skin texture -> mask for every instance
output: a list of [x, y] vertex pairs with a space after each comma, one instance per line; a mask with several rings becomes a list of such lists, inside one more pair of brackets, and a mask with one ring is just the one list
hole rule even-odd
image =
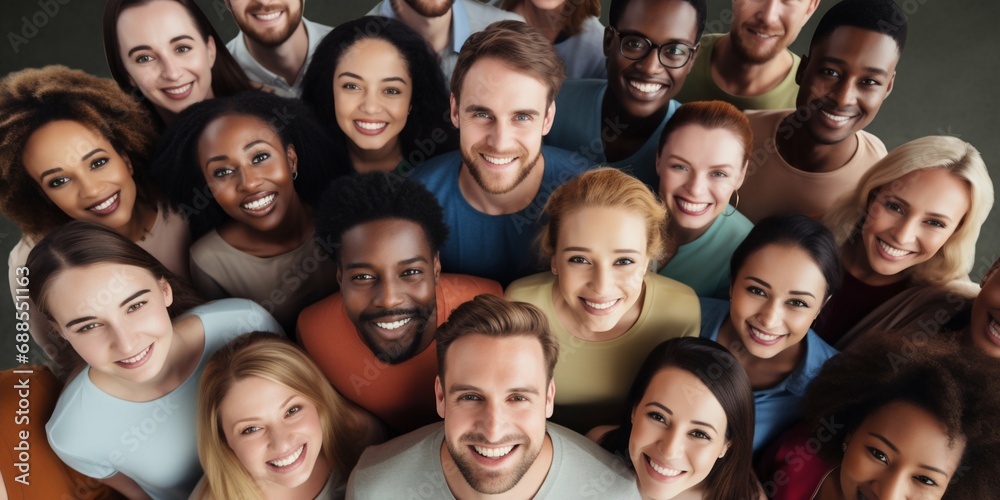
[[[444, 418], [445, 436], [441, 451], [442, 465], [449, 488], [459, 498], [469, 498], [487, 494], [505, 493], [510, 498], [528, 498], [534, 495], [546, 476], [552, 459], [552, 444], [545, 431], [546, 419], [552, 414], [555, 389], [554, 381], [547, 380], [543, 351], [538, 340], [530, 336], [490, 337], [471, 333], [454, 341], [448, 349], [444, 379], [437, 378], [435, 384], [438, 414]], [[494, 454], [507, 453], [495, 458], [487, 458], [476, 449]]]
[[620, 336], [635, 324], [641, 312], [644, 293], [643, 278], [649, 266], [647, 251], [647, 226], [643, 217], [623, 208], [599, 207], [584, 207], [566, 214], [560, 224], [555, 253], [551, 259], [551, 270], [557, 277], [557, 286], [553, 288], [553, 303], [558, 321], [577, 337], [592, 341], [607, 340]]
[[841, 493], [837, 498], [881, 499], [941, 499], [949, 482], [953, 478], [965, 447], [964, 438], [950, 444], [944, 424], [925, 410], [904, 401], [892, 401], [868, 416], [846, 440], [847, 447], [839, 472], [833, 474], [824, 482], [822, 489]]
[[[218, 406], [219, 422], [227, 444], [267, 498], [302, 498], [315, 496], [322, 488], [331, 470], [320, 454], [323, 441], [323, 435], [318, 409], [312, 402], [284, 385], [259, 377], [248, 377], [234, 383]], [[279, 461], [284, 467], [275, 466], [274, 461]]]
[[959, 226], [970, 206], [969, 189], [965, 181], [942, 169], [925, 169], [908, 174], [887, 186], [883, 186], [868, 206], [868, 215], [862, 228], [863, 256], [847, 263], [849, 270], [865, 283], [875, 286], [894, 283], [905, 278], [904, 271], [933, 257]]
[[177, 114], [192, 104], [213, 97], [211, 69], [214, 64], [217, 48], [211, 38], [205, 39], [199, 32], [193, 20], [181, 4], [166, 0], [159, 0], [123, 10], [118, 18], [117, 27], [120, 44], [120, 56], [131, 81], [154, 106], [162, 118], [168, 122]]
[[400, 161], [402, 154], [399, 136], [406, 123], [412, 96], [412, 81], [404, 58], [392, 44], [383, 40], [370, 38], [358, 41], [343, 53], [334, 72], [333, 92], [337, 124], [347, 137], [354, 167], [359, 172], [378, 170], [391, 171]]
[[[22, 156], [22, 161], [29, 176], [37, 182], [43, 194], [68, 216], [74, 219], [96, 222], [125, 235], [131, 235], [137, 222], [141, 226], [140, 206], [137, 202], [136, 186], [131, 176], [133, 172], [130, 160], [120, 155], [103, 135], [75, 121], [61, 120], [51, 122], [37, 129], [28, 140]], [[110, 205], [102, 206], [111, 199]]]
[[430, 344], [437, 326], [436, 293], [437, 279], [440, 273], [440, 263], [437, 255], [433, 253], [423, 228], [415, 222], [398, 219], [384, 219], [358, 224], [342, 234], [338, 279], [347, 315], [357, 329], [362, 339], [375, 354], [389, 363], [400, 363], [421, 352]]
[[555, 112], [555, 103], [547, 103], [548, 89], [544, 83], [531, 76], [512, 70], [495, 58], [483, 58], [474, 63], [464, 78], [460, 96], [451, 95], [451, 121], [460, 131], [460, 147], [463, 163], [459, 176], [459, 185], [465, 198], [480, 211], [494, 215], [516, 212], [528, 205], [537, 193], [541, 183], [544, 167], [541, 151], [542, 137], [549, 132]]
[[[257, 43], [264, 46], [273, 47], [280, 45], [290, 38], [300, 26], [304, 0], [272, 0], [265, 2], [258, 0], [227, 0], [227, 4], [240, 31]], [[275, 13], [279, 13], [277, 18], [267, 19]]]
[[733, 18], [730, 34], [733, 50], [743, 61], [756, 64], [762, 64], [772, 60], [783, 52], [793, 43], [803, 26], [819, 4], [819, 0], [733, 0]]
[[454, 0], [404, 0], [406, 4], [423, 17], [434, 18], [440, 17], [450, 12]]
[[969, 336], [973, 345], [988, 355], [994, 358], [1000, 358], [1000, 272], [996, 272], [985, 284], [973, 303]]
[[672, 499], [684, 492], [703, 491], [702, 482], [712, 469], [718, 459], [724, 456], [731, 444], [726, 439], [727, 419], [722, 406], [703, 382], [690, 372], [670, 366], [654, 375], [642, 399], [632, 412], [632, 429], [629, 440], [629, 454], [636, 474], [640, 492], [644, 499]]
[[670, 214], [670, 232], [678, 246], [695, 240], [706, 232], [718, 216], [724, 213], [734, 191], [742, 185], [747, 170], [742, 143], [733, 133], [725, 129], [707, 129], [698, 125], [690, 125], [679, 128], [672, 133], [657, 156], [657, 172], [660, 178], [659, 195], [664, 201]]

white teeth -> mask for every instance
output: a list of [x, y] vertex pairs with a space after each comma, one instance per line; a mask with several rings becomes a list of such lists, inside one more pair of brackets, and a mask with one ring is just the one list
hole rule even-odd
[[767, 34], [759, 32], [752, 30], [749, 31], [755, 35], [756, 36], [765, 39], [777, 36], [776, 34]]
[[379, 130], [385, 128], [388, 124], [385, 122], [372, 122], [354, 121], [361, 128], [367, 130]]
[[901, 257], [909, 254], [914, 252], [900, 249], [890, 246], [880, 239], [879, 238], [878, 243], [885, 253], [893, 257]]
[[193, 83], [189, 83], [180, 87], [169, 89], [163, 89], [166, 93], [170, 94], [179, 95], [186, 93], [192, 87]]
[[254, 17], [263, 21], [268, 21], [276, 19], [281, 15], [282, 11], [278, 11], [273, 13], [265, 14], [255, 14]]
[[408, 318], [390, 323], [384, 323], [378, 322], [374, 323], [381, 328], [388, 330], [393, 330], [398, 328], [410, 322], [412, 318]]
[[507, 455], [515, 446], [509, 446], [498, 448], [489, 448], [477, 446], [473, 446], [473, 447], [477, 453], [488, 458], [498, 458]]
[[275, 194], [271, 194], [264, 197], [249, 203], [246, 203], [242, 205], [243, 208], [251, 210], [259, 210], [271, 204], [276, 196]]
[[119, 194], [116, 193], [110, 197], [100, 204], [89, 209], [95, 211], [101, 211], [106, 209], [113, 205], [118, 198]]
[[591, 301], [584, 299], [585, 304], [592, 308], [600, 310], [604, 310], [610, 308], [618, 302], [618, 298], [611, 301], [602, 303], [591, 302]]
[[831, 120], [836, 122], [841, 123], [848, 121], [851, 117], [834, 115], [825, 111], [821, 111], [822, 114]]
[[771, 342], [776, 340], [782, 336], [780, 335], [776, 335], [768, 334], [751, 326], [750, 328], [753, 334], [765, 342]]
[[633, 81], [627, 82], [633, 87], [644, 93], [652, 93], [660, 90], [663, 86], [662, 84], [652, 83], [645, 83]]
[[137, 355], [127, 359], [119, 361], [120, 363], [131, 364], [135, 363], [139, 361], [145, 357], [149, 350], [153, 346], [151, 344]]
[[303, 451], [305, 445], [302, 445], [295, 451], [290, 455], [283, 459], [269, 461], [268, 463], [277, 467], [284, 467], [289, 465], [295, 462], [299, 457]]
[[482, 156], [489, 162], [493, 164], [500, 165], [505, 165], [513, 161], [517, 157], [495, 157], [483, 154]]
[[686, 211], [692, 212], [696, 213], [701, 212], [708, 208], [709, 203], [691, 203], [684, 201], [680, 199], [676, 199], [679, 206]]
[[652, 459], [646, 458], [651, 467], [658, 473], [665, 476], [672, 477], [676, 476], [680, 474], [685, 471], [672, 469], [660, 466], [653, 462]]
[[1000, 339], [1000, 323], [995, 319], [991, 317], [988, 326], [988, 330], [990, 334], [996, 339]]

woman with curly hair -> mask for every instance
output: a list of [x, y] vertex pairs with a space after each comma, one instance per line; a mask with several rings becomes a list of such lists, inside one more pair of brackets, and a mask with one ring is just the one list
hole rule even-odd
[[336, 175], [345, 173], [347, 166], [329, 161], [337, 156], [335, 147], [300, 101], [252, 90], [235, 96], [204, 101], [185, 110], [165, 131], [152, 170], [160, 188], [180, 211], [188, 216], [195, 237], [200, 237], [191, 248], [191, 276], [196, 289], [207, 298], [239, 297], [253, 299], [271, 312], [288, 331], [294, 331], [295, 319], [302, 308], [336, 290], [336, 265], [315, 236], [315, 206], [324, 188]]
[[449, 99], [444, 77], [438, 66], [435, 55], [422, 37], [400, 21], [381, 17], [365, 16], [336, 27], [321, 42], [304, 77], [302, 99], [311, 105], [331, 136], [346, 148], [354, 170], [360, 173], [377, 170], [404, 173], [416, 167], [426, 159], [457, 148], [457, 132], [448, 117]]
[[899, 146], [878, 162], [861, 178], [856, 192], [842, 200], [824, 219], [840, 246], [844, 268], [842, 293], [835, 295], [818, 319], [815, 329], [828, 343], [842, 349], [867, 332], [903, 329], [927, 320], [940, 321], [938, 317], [924, 317], [925, 313], [937, 314], [938, 305], [952, 303], [956, 297], [972, 298], [978, 289], [968, 278], [975, 258], [975, 247], [981, 228], [993, 205], [994, 197], [993, 185], [979, 152], [970, 144], [954, 137], [930, 136], [914, 140]]
[[[174, 273], [186, 279], [188, 275], [188, 250], [190, 243], [186, 220], [166, 207], [152, 188], [146, 171], [155, 138], [149, 115], [140, 104], [120, 90], [112, 81], [60, 66], [49, 66], [12, 73], [0, 81], [0, 186], [0, 211], [22, 229], [22, 238], [12, 250], [8, 259], [12, 296], [17, 301], [17, 277], [34, 243], [56, 228], [74, 219], [92, 221], [110, 228], [151, 253]], [[56, 359], [59, 349], [56, 340], [48, 337], [49, 328], [41, 321], [34, 321], [31, 330], [34, 339], [50, 358]]]
[[839, 356], [829, 360], [807, 391], [803, 406], [809, 425], [788, 434], [772, 458], [761, 466], [765, 489], [775, 499], [921, 498], [936, 499], [966, 499], [995, 498], [1000, 486], [996, 472], [1000, 466], [1000, 427], [992, 424], [1000, 412], [1000, 370], [995, 361], [960, 345], [953, 336], [926, 337], [918, 346], [901, 336], [884, 334], [865, 337]]
[[206, 366], [201, 379], [197, 414], [199, 455], [206, 475], [191, 496], [195, 499], [229, 499], [343, 498], [347, 479], [364, 447], [383, 440], [376, 420], [342, 398], [330, 385], [315, 363], [296, 345], [271, 333], [256, 332], [235, 339], [215, 353]]

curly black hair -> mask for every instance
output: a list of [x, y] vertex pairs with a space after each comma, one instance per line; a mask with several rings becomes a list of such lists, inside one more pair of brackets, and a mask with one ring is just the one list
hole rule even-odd
[[294, 184], [296, 192], [304, 203], [316, 206], [324, 189], [334, 179], [350, 172], [349, 161], [345, 151], [337, 147], [318, 124], [310, 110], [300, 100], [285, 98], [259, 91], [249, 91], [230, 97], [210, 99], [193, 105], [183, 111], [167, 128], [159, 144], [151, 170], [158, 186], [178, 211], [187, 216], [195, 239], [226, 221], [230, 218], [212, 197], [197, 159], [197, 144], [206, 126], [218, 117], [236, 115], [254, 116], [269, 124], [279, 136], [283, 146], [293, 145], [298, 157], [298, 177]]
[[343, 54], [360, 40], [379, 39], [388, 42], [397, 49], [405, 62], [412, 82], [411, 111], [399, 136], [406, 170], [414, 168], [429, 158], [458, 148], [458, 134], [450, 120], [450, 103], [445, 77], [439, 67], [436, 55], [421, 36], [400, 21], [379, 16], [365, 16], [335, 27], [320, 43], [303, 78], [302, 99], [313, 108], [330, 135], [345, 148], [347, 139], [337, 123], [332, 89], [336, 67]]
[[[825, 418], [844, 425], [844, 435], [858, 428], [865, 419], [890, 402], [901, 401], [913, 404], [935, 416], [946, 427], [950, 440], [964, 439], [965, 448], [958, 470], [948, 486], [943, 499], [992, 498], [1000, 488], [1000, 480], [996, 473], [1000, 463], [1000, 427], [992, 422], [1000, 412], [1000, 368], [995, 361], [969, 349], [963, 349], [955, 338], [947, 336], [930, 337], [917, 342], [897, 332], [882, 332], [867, 336], [843, 353], [829, 360], [811, 384], [803, 401], [803, 408], [810, 423], [818, 430]], [[825, 446], [819, 451], [833, 462], [840, 463], [842, 455], [840, 446]]]
[[448, 228], [444, 221], [443, 211], [434, 195], [417, 181], [393, 173], [372, 172], [345, 178], [332, 184], [323, 195], [317, 214], [316, 231], [318, 237], [330, 243], [334, 251], [334, 257], [339, 260], [339, 251], [343, 233], [360, 224], [381, 219], [400, 219], [413, 221], [423, 228], [433, 253], [437, 253], [448, 237]]

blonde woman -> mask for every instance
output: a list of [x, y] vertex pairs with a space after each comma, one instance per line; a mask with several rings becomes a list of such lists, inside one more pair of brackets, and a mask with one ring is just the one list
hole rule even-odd
[[929, 136], [909, 142], [897, 148], [876, 164], [861, 180], [854, 194], [840, 202], [824, 221], [833, 233], [840, 248], [845, 270], [842, 291], [829, 302], [814, 328], [825, 340], [841, 349], [870, 329], [887, 330], [911, 326], [935, 329], [947, 321], [948, 314], [959, 311], [962, 299], [974, 297], [979, 288], [967, 279], [974, 262], [976, 240], [994, 202], [992, 183], [979, 152], [971, 145], [955, 137]]

